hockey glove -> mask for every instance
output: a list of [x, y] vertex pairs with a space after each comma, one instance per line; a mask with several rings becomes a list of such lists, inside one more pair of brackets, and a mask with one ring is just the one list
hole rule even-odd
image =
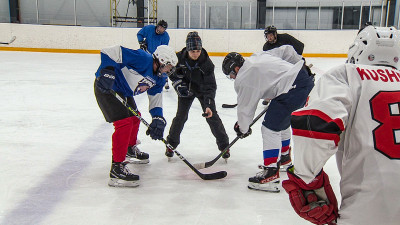
[[234, 126], [234, 129], [237, 135], [238, 136], [243, 139], [244, 138], [252, 134], [252, 128], [251, 130], [250, 126], [247, 132], [243, 134], [240, 130], [240, 128], [238, 124], [238, 122], [236, 122]]
[[189, 91], [187, 84], [183, 81], [184, 80], [178, 79], [174, 81], [173, 82], [172, 84], [176, 92], [179, 97], [189, 97], [193, 94]]
[[338, 211], [338, 206], [336, 198], [329, 181], [328, 175], [322, 170], [309, 185], [294, 174], [294, 167], [292, 166], [287, 169], [287, 174], [289, 179], [282, 182], [282, 186], [289, 195], [290, 202], [296, 213], [301, 217], [315, 224], [327, 224], [331, 225], [336, 224], [336, 220], [339, 216]]
[[306, 60], [303, 56], [302, 60], [303, 58], [304, 62], [303, 68], [308, 72], [309, 76], [314, 77], [315, 77], [315, 73], [312, 73], [311, 68], [312, 66], [313, 68], [313, 64], [306, 65], [308, 64], [306, 64]]
[[148, 129], [146, 132], [147, 135], [150, 135], [151, 138], [155, 140], [162, 140], [163, 138], [164, 128], [165, 130], [166, 123], [165, 119], [161, 116], [157, 116], [153, 118], [151, 124], [150, 124]]
[[145, 41], [144, 40], [139, 42], [140, 48], [141, 49], [145, 51], [149, 51], [147, 49], [147, 45]]
[[99, 90], [103, 93], [109, 93], [110, 89], [112, 89], [113, 86], [115, 81], [115, 75], [114, 68], [110, 66], [100, 70], [100, 76], [95, 79], [97, 79], [97, 83], [96, 84]]

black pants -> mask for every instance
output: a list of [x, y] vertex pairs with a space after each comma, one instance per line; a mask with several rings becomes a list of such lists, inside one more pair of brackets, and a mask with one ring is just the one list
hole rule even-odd
[[[128, 117], [134, 116], [115, 96], [111, 94], [106, 93], [108, 94], [103, 93], [98, 89], [96, 84], [98, 80], [95, 80], [94, 87], [95, 96], [98, 104], [103, 114], [106, 121], [111, 123], [120, 120], [124, 119]], [[130, 106], [135, 110], [138, 111], [136, 104], [133, 98], [134, 97], [126, 97], [125, 99], [129, 105]], [[119, 95], [123, 98], [124, 98], [120, 93]]]
[[[195, 97], [191, 96], [192, 97], [178, 97], [178, 106], [176, 115], [172, 122], [167, 139], [168, 143], [175, 147], [175, 148], [179, 145], [180, 141], [180, 135], [183, 129], [184, 125], [188, 118], [189, 111]], [[213, 114], [211, 118], [205, 118], [210, 128], [212, 133], [216, 139], [216, 141], [219, 150], [224, 150], [229, 144], [229, 139], [227, 135], [223, 124], [216, 110], [215, 104], [213, 101], [210, 107]], [[206, 109], [205, 105], [202, 97], [198, 97], [203, 111]]]

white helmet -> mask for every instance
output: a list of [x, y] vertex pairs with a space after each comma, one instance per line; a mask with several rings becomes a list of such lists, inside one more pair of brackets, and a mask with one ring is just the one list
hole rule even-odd
[[347, 62], [356, 64], [377, 65], [381, 65], [390, 66], [400, 70], [400, 65], [399, 61], [400, 55], [400, 32], [393, 27], [380, 27], [368, 26], [361, 30], [358, 34], [354, 42], [350, 47], [348, 53], [348, 57]]
[[169, 64], [170, 64], [174, 67], [177, 65], [178, 61], [178, 59], [175, 52], [170, 46], [165, 45], [161, 45], [157, 47], [153, 54], [153, 57], [158, 59], [161, 65], [161, 66], [165, 66]]

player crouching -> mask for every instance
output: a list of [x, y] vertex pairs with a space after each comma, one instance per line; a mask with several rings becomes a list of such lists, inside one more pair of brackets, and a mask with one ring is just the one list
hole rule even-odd
[[[262, 134], [263, 144], [262, 154], [263, 158], [263, 165], [259, 166], [262, 171], [258, 173], [254, 177], [250, 177], [248, 187], [250, 189], [272, 192], [280, 192], [278, 187], [280, 183], [279, 168], [281, 163], [288, 165], [290, 164], [290, 121], [292, 112], [304, 106], [308, 95], [314, 85], [313, 78], [304, 67], [304, 62], [302, 56], [298, 55], [292, 46], [288, 45], [284, 45], [267, 51], [255, 53], [246, 60], [239, 53], [233, 52], [229, 53], [225, 58], [223, 62], [222, 67], [224, 74], [230, 78], [235, 80], [234, 87], [238, 95], [237, 108], [237, 120], [234, 129], [239, 137], [244, 138], [251, 134], [250, 125], [255, 114], [260, 99], [266, 99], [271, 100], [265, 115], [261, 130]], [[285, 158], [280, 156], [285, 154]]]
[[162, 91], [167, 79], [168, 75], [173, 72], [178, 60], [175, 52], [171, 47], [164, 45], [159, 45], [152, 55], [142, 49], [134, 50], [119, 46], [102, 49], [101, 54], [101, 64], [96, 74], [95, 85], [95, 94], [97, 102], [107, 122], [113, 123], [114, 127], [114, 132], [112, 136], [112, 163], [108, 185], [116, 187], [135, 187], [139, 185], [139, 176], [132, 173], [128, 167], [129, 163], [149, 163], [149, 154], [139, 151], [137, 137], [140, 121], [128, 108], [125, 104], [122, 104], [119, 98], [123, 99], [131, 109], [140, 115], [134, 96], [147, 92], [149, 103], [149, 112], [152, 117], [152, 121], [146, 134], [155, 140], [162, 140], [166, 122], [163, 116], [162, 101]]

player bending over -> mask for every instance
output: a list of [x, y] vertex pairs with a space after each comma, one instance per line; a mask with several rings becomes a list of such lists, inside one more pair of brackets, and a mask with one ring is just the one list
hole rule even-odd
[[251, 134], [251, 130], [249, 127], [253, 119], [258, 103], [260, 99], [267, 99], [271, 100], [261, 128], [263, 141], [263, 164], [258, 167], [262, 170], [256, 176], [249, 178], [248, 188], [272, 192], [279, 192], [279, 172], [281, 153], [289, 148], [290, 140], [290, 120], [292, 112], [304, 106], [308, 95], [314, 85], [314, 79], [306, 70], [301, 56], [297, 54], [292, 46], [288, 45], [283, 46], [267, 51], [258, 52], [254, 54], [246, 60], [238, 53], [232, 52], [227, 55], [224, 60], [222, 66], [224, 74], [235, 80], [234, 88], [237, 93], [237, 114], [238, 120], [234, 127], [237, 135], [243, 138]]
[[163, 116], [162, 101], [162, 91], [167, 78], [167, 74], [173, 71], [178, 61], [175, 52], [171, 47], [164, 45], [160, 45], [152, 55], [142, 49], [134, 50], [119, 46], [107, 48], [101, 50], [101, 64], [96, 73], [94, 89], [97, 102], [107, 122], [113, 123], [115, 129], [112, 138], [112, 164], [110, 174], [109, 186], [129, 186], [134, 187], [139, 185], [139, 176], [132, 173], [127, 167], [127, 163], [132, 162], [133, 158], [141, 160], [148, 164], [149, 154], [140, 151], [137, 147], [137, 137], [140, 120], [131, 113], [115, 96], [110, 93], [110, 89], [114, 90], [118, 95], [125, 99], [134, 110], [138, 111], [135, 101], [133, 96], [143, 93], [147, 91], [149, 99], [149, 111], [152, 117], [152, 121], [149, 128], [146, 133], [153, 139], [162, 139], [166, 123]]

